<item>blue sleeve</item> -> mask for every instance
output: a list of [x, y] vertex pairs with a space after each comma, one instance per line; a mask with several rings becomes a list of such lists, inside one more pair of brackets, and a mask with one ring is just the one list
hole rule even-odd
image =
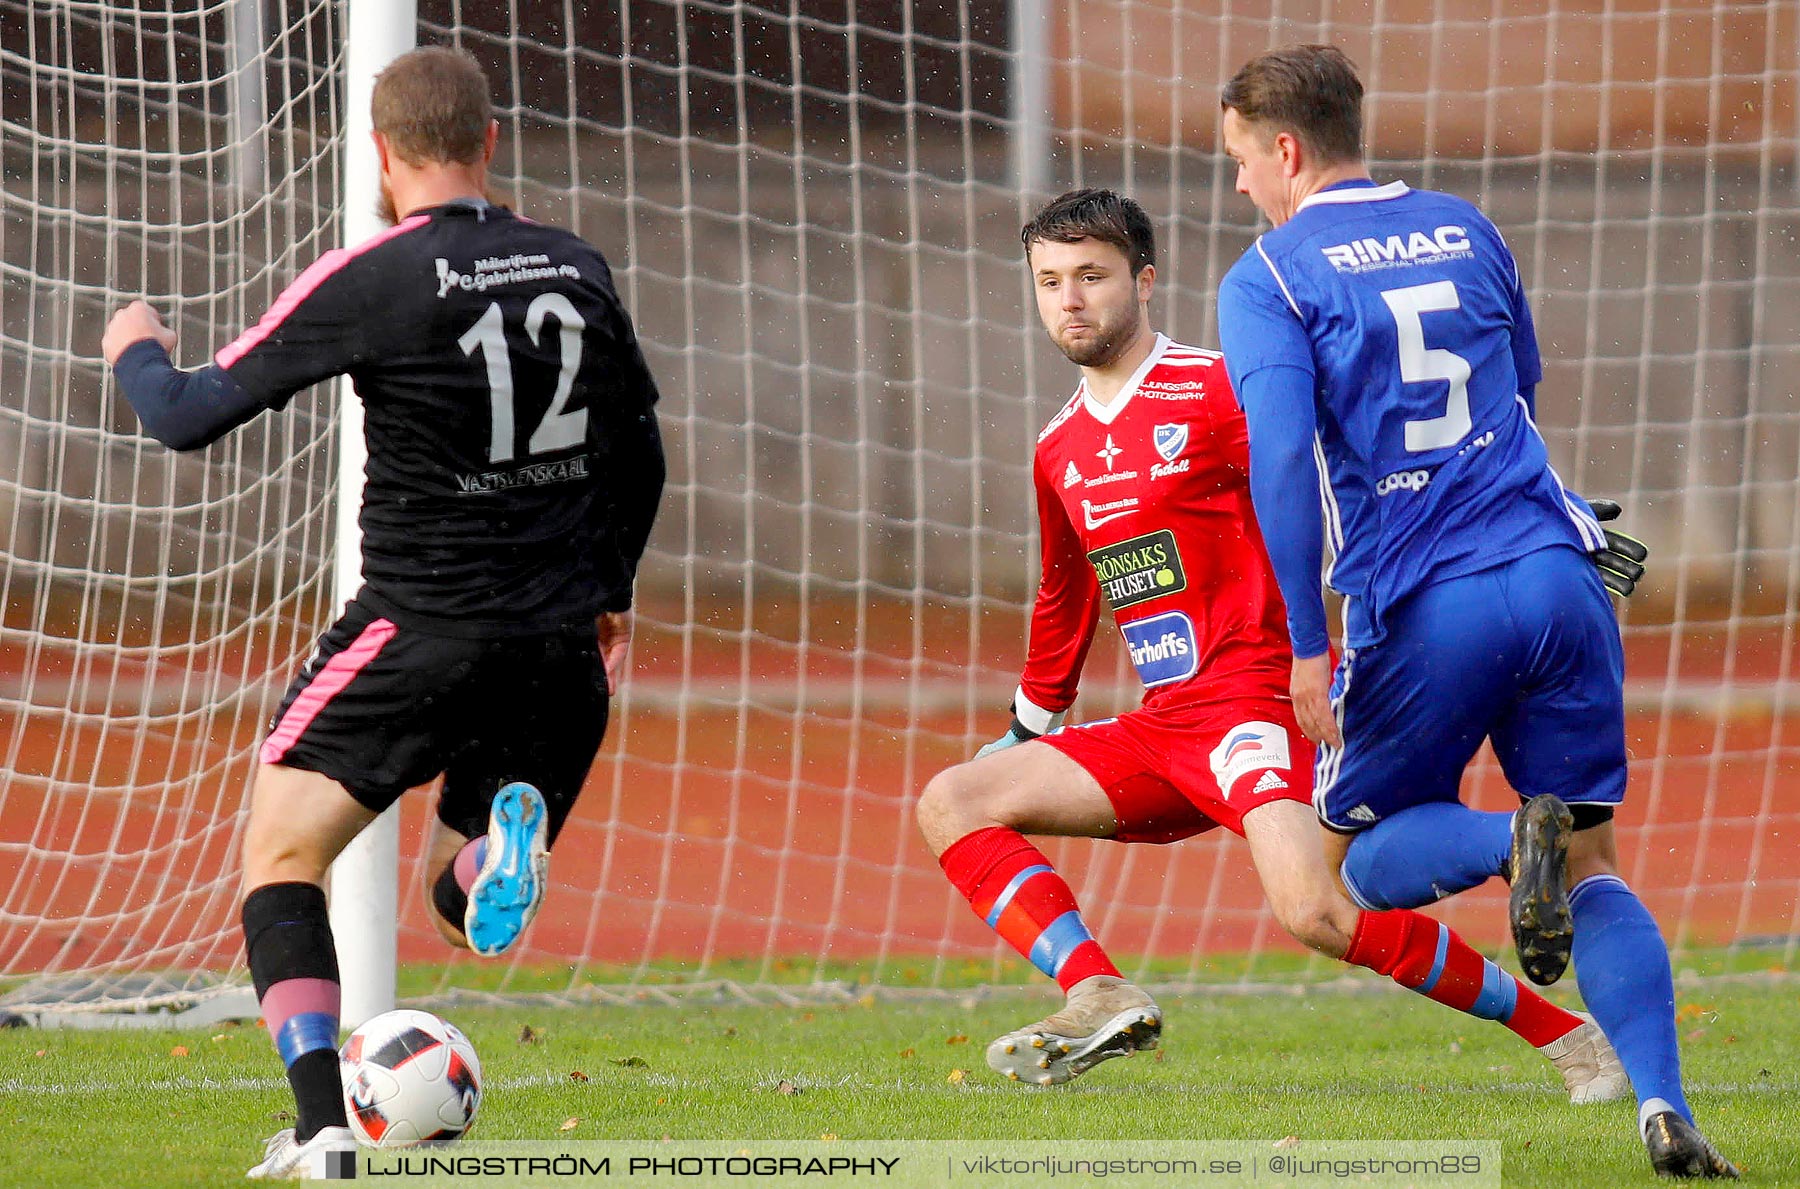
[[1228, 371], [1246, 418], [1249, 439], [1251, 495], [1257, 518], [1287, 609], [1291, 646], [1296, 657], [1307, 658], [1329, 651], [1321, 578], [1324, 528], [1319, 498], [1320, 478], [1314, 453], [1317, 424], [1314, 400], [1315, 376], [1310, 345], [1300, 321], [1274, 284], [1273, 273], [1267, 286], [1245, 280], [1239, 266], [1228, 275], [1219, 293], [1219, 331]]
[[1254, 508], [1286, 606], [1291, 645], [1296, 658], [1312, 657], [1328, 651], [1329, 641], [1322, 590], [1323, 516], [1318, 496], [1319, 477], [1313, 446], [1315, 423], [1312, 373], [1299, 367], [1269, 366], [1245, 376], [1237, 389], [1246, 415], [1250, 444], [1250, 487]]
[[183, 451], [203, 448], [254, 417], [266, 407], [215, 364], [190, 373], [175, 368], [161, 345], [149, 338], [132, 343], [120, 356], [113, 369], [120, 390], [131, 405], [147, 433], [172, 449]]
[[1512, 351], [1519, 393], [1526, 403], [1528, 414], [1536, 421], [1535, 390], [1542, 378], [1542, 365], [1535, 333], [1535, 324], [1521, 283], [1516, 260], [1501, 240], [1501, 249], [1506, 252], [1505, 258], [1510, 268], [1513, 326]]

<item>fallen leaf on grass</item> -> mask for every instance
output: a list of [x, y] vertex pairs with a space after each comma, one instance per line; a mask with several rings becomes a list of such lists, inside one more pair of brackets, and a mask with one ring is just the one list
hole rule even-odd
[[536, 1044], [541, 1042], [541, 1035], [528, 1024], [521, 1026], [517, 1039], [518, 1044]]
[[969, 1039], [966, 1034], [955, 1034], [946, 1038], [945, 1045], [955, 1045], [967, 1043]]
[[1277, 1141], [1272, 1144], [1272, 1148], [1280, 1150], [1287, 1149], [1291, 1149], [1299, 1146], [1300, 1142], [1299, 1137], [1292, 1135], [1288, 1135]]
[[648, 1061], [640, 1056], [633, 1055], [622, 1058], [612, 1059], [610, 1063], [620, 1067], [635, 1068], [648, 1067]]
[[968, 1072], [960, 1068], [953, 1068], [947, 1076], [947, 1082], [952, 1085], [960, 1085], [964, 1083]]
[[171, 1057], [184, 1058], [190, 1056], [190, 1051], [188, 1047], [184, 1045], [175, 1045], [170, 1051]]
[[916, 1054], [915, 1048], [909, 1047], [900, 1051], [898, 1055], [903, 1059], [913, 1058]]
[[574, 1070], [569, 1073], [569, 1078], [573, 1081], [581, 1083], [585, 1083], [590, 1080], [589, 1075], [582, 1071], [578, 1070]]
[[801, 1092], [799, 1087], [792, 1081], [784, 1078], [777, 1083], [776, 1092], [783, 1095], [795, 1095]]
[[578, 1117], [571, 1117], [564, 1120], [559, 1127], [559, 1131], [567, 1132], [576, 1129], [579, 1125], [581, 1121]]

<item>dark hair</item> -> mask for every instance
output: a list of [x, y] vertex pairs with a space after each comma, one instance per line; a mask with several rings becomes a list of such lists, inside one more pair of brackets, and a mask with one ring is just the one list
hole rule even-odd
[[1086, 188], [1065, 193], [1045, 206], [1022, 228], [1021, 239], [1028, 256], [1033, 242], [1071, 243], [1090, 238], [1115, 246], [1127, 259], [1133, 277], [1155, 262], [1154, 230], [1151, 221], [1141, 206], [1133, 200], [1106, 189]]
[[376, 77], [371, 103], [373, 127], [387, 138], [393, 152], [411, 165], [431, 162], [468, 164], [481, 161], [492, 110], [486, 76], [474, 58], [464, 51], [442, 46], [420, 48], [398, 57]]
[[1329, 164], [1362, 160], [1362, 109], [1363, 87], [1353, 62], [1335, 46], [1310, 44], [1269, 51], [1251, 60], [1232, 77], [1222, 90], [1221, 109], [1235, 109], [1242, 119], [1271, 133], [1292, 132], [1306, 148]]

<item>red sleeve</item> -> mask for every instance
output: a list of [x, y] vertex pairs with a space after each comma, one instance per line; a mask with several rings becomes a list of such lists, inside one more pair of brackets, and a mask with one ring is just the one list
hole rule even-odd
[[1041, 541], [1042, 573], [1032, 615], [1027, 658], [1020, 689], [1035, 706], [1054, 712], [1064, 711], [1074, 702], [1082, 669], [1092, 641], [1099, 614], [1100, 593], [1098, 582], [1077, 534], [1055, 492], [1051, 479], [1044, 473], [1041, 451], [1034, 460], [1033, 472]]

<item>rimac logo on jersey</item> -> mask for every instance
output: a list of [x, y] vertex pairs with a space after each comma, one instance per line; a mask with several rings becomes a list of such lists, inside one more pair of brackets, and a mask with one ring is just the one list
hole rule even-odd
[[1198, 653], [1192, 621], [1183, 611], [1172, 611], [1121, 625], [1121, 631], [1141, 681], [1147, 689], [1192, 677], [1197, 670]]
[[1291, 767], [1289, 737], [1285, 727], [1261, 720], [1242, 723], [1227, 732], [1209, 757], [1214, 776], [1222, 795], [1228, 797], [1233, 784], [1246, 773], [1259, 769], [1287, 769]]
[[1320, 249], [1338, 272], [1359, 272], [1474, 256], [1473, 249], [1465, 228], [1454, 225], [1443, 225], [1430, 232], [1414, 231], [1406, 235], [1394, 234], [1382, 239], [1366, 237]]
[[1156, 425], [1153, 430], [1153, 443], [1159, 455], [1167, 462], [1173, 462], [1186, 448], [1189, 437], [1189, 425], [1185, 423]]
[[1172, 531], [1165, 529], [1097, 549], [1087, 555], [1095, 570], [1102, 592], [1115, 612], [1154, 598], [1184, 590], [1186, 586], [1185, 574]]

